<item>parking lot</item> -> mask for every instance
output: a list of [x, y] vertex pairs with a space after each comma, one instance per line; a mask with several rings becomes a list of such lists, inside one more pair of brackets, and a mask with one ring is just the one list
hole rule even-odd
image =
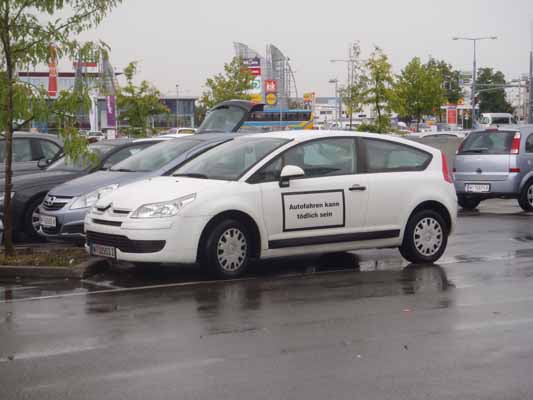
[[522, 212], [515, 201], [494, 200], [483, 203], [479, 212], [462, 213], [447, 250], [437, 266], [408, 266], [396, 250], [366, 251], [334, 258], [302, 258], [258, 264], [243, 279], [213, 282], [192, 268], [141, 268], [111, 269], [81, 281], [2, 281], [0, 288], [0, 379], [4, 399], [54, 399], [58, 398], [101, 399], [122, 397], [130, 399], [162, 398], [272, 398], [457, 399], [525, 399], [533, 396], [529, 367], [533, 362], [533, 344], [530, 333], [533, 322], [533, 262], [531, 215]]

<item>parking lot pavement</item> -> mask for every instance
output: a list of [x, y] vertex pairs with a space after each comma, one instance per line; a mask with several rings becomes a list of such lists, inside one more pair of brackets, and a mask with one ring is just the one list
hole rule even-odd
[[209, 282], [193, 269], [131, 269], [106, 273], [81, 282], [63, 281], [11, 281], [0, 284], [0, 381], [3, 399], [115, 399], [219, 398], [288, 399], [458, 399], [533, 399], [530, 367], [533, 363], [533, 341], [530, 334], [533, 324], [533, 216], [515, 210], [514, 202], [495, 200], [482, 205], [480, 212], [461, 214], [458, 228], [439, 266], [407, 267], [395, 250], [358, 252], [356, 256], [330, 261], [322, 259], [293, 260], [260, 265], [244, 279], [226, 282]]

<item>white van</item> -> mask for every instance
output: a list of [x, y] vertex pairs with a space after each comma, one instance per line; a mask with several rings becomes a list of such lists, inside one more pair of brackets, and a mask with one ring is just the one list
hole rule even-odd
[[508, 113], [482, 113], [479, 122], [479, 129], [486, 129], [492, 126], [513, 125], [517, 123], [515, 119], [512, 114]]

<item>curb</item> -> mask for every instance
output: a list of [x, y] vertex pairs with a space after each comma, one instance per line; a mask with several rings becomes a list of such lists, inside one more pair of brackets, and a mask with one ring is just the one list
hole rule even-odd
[[37, 267], [33, 266], [0, 266], [0, 277], [38, 278], [53, 279], [82, 279], [92, 275], [104, 268], [108, 265], [106, 260], [101, 258], [92, 258], [73, 267], [63, 267], [41, 266]]

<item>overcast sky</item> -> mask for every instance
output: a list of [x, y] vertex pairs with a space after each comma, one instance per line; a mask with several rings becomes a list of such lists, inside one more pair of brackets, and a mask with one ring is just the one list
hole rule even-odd
[[314, 91], [321, 95], [333, 95], [333, 90], [328, 81], [332, 76], [344, 80], [346, 75], [344, 65], [330, 63], [329, 59], [346, 57], [349, 43], [354, 40], [360, 40], [364, 58], [368, 55], [374, 44], [380, 46], [390, 58], [395, 72], [399, 72], [412, 57], [419, 56], [425, 61], [430, 56], [446, 60], [459, 69], [472, 69], [472, 43], [451, 41], [453, 35], [497, 35], [499, 40], [482, 42], [478, 48], [478, 66], [494, 66], [512, 78], [528, 71], [528, 52], [531, 46], [530, 21], [533, 16], [533, 0], [373, 0], [369, 1], [343, 0], [316, 1], [290, 0], [247, 1], [241, 0], [125, 0], [90, 36], [105, 41], [112, 47], [111, 62], [119, 69], [132, 60], [141, 61], [140, 77], [151, 81], [163, 92], [175, 92], [175, 86], [179, 83], [181, 95], [200, 95], [206, 78], [222, 70], [222, 65], [233, 57], [233, 41], [240, 41], [263, 53], [268, 42], [274, 44], [289, 56], [295, 72], [299, 92]]

